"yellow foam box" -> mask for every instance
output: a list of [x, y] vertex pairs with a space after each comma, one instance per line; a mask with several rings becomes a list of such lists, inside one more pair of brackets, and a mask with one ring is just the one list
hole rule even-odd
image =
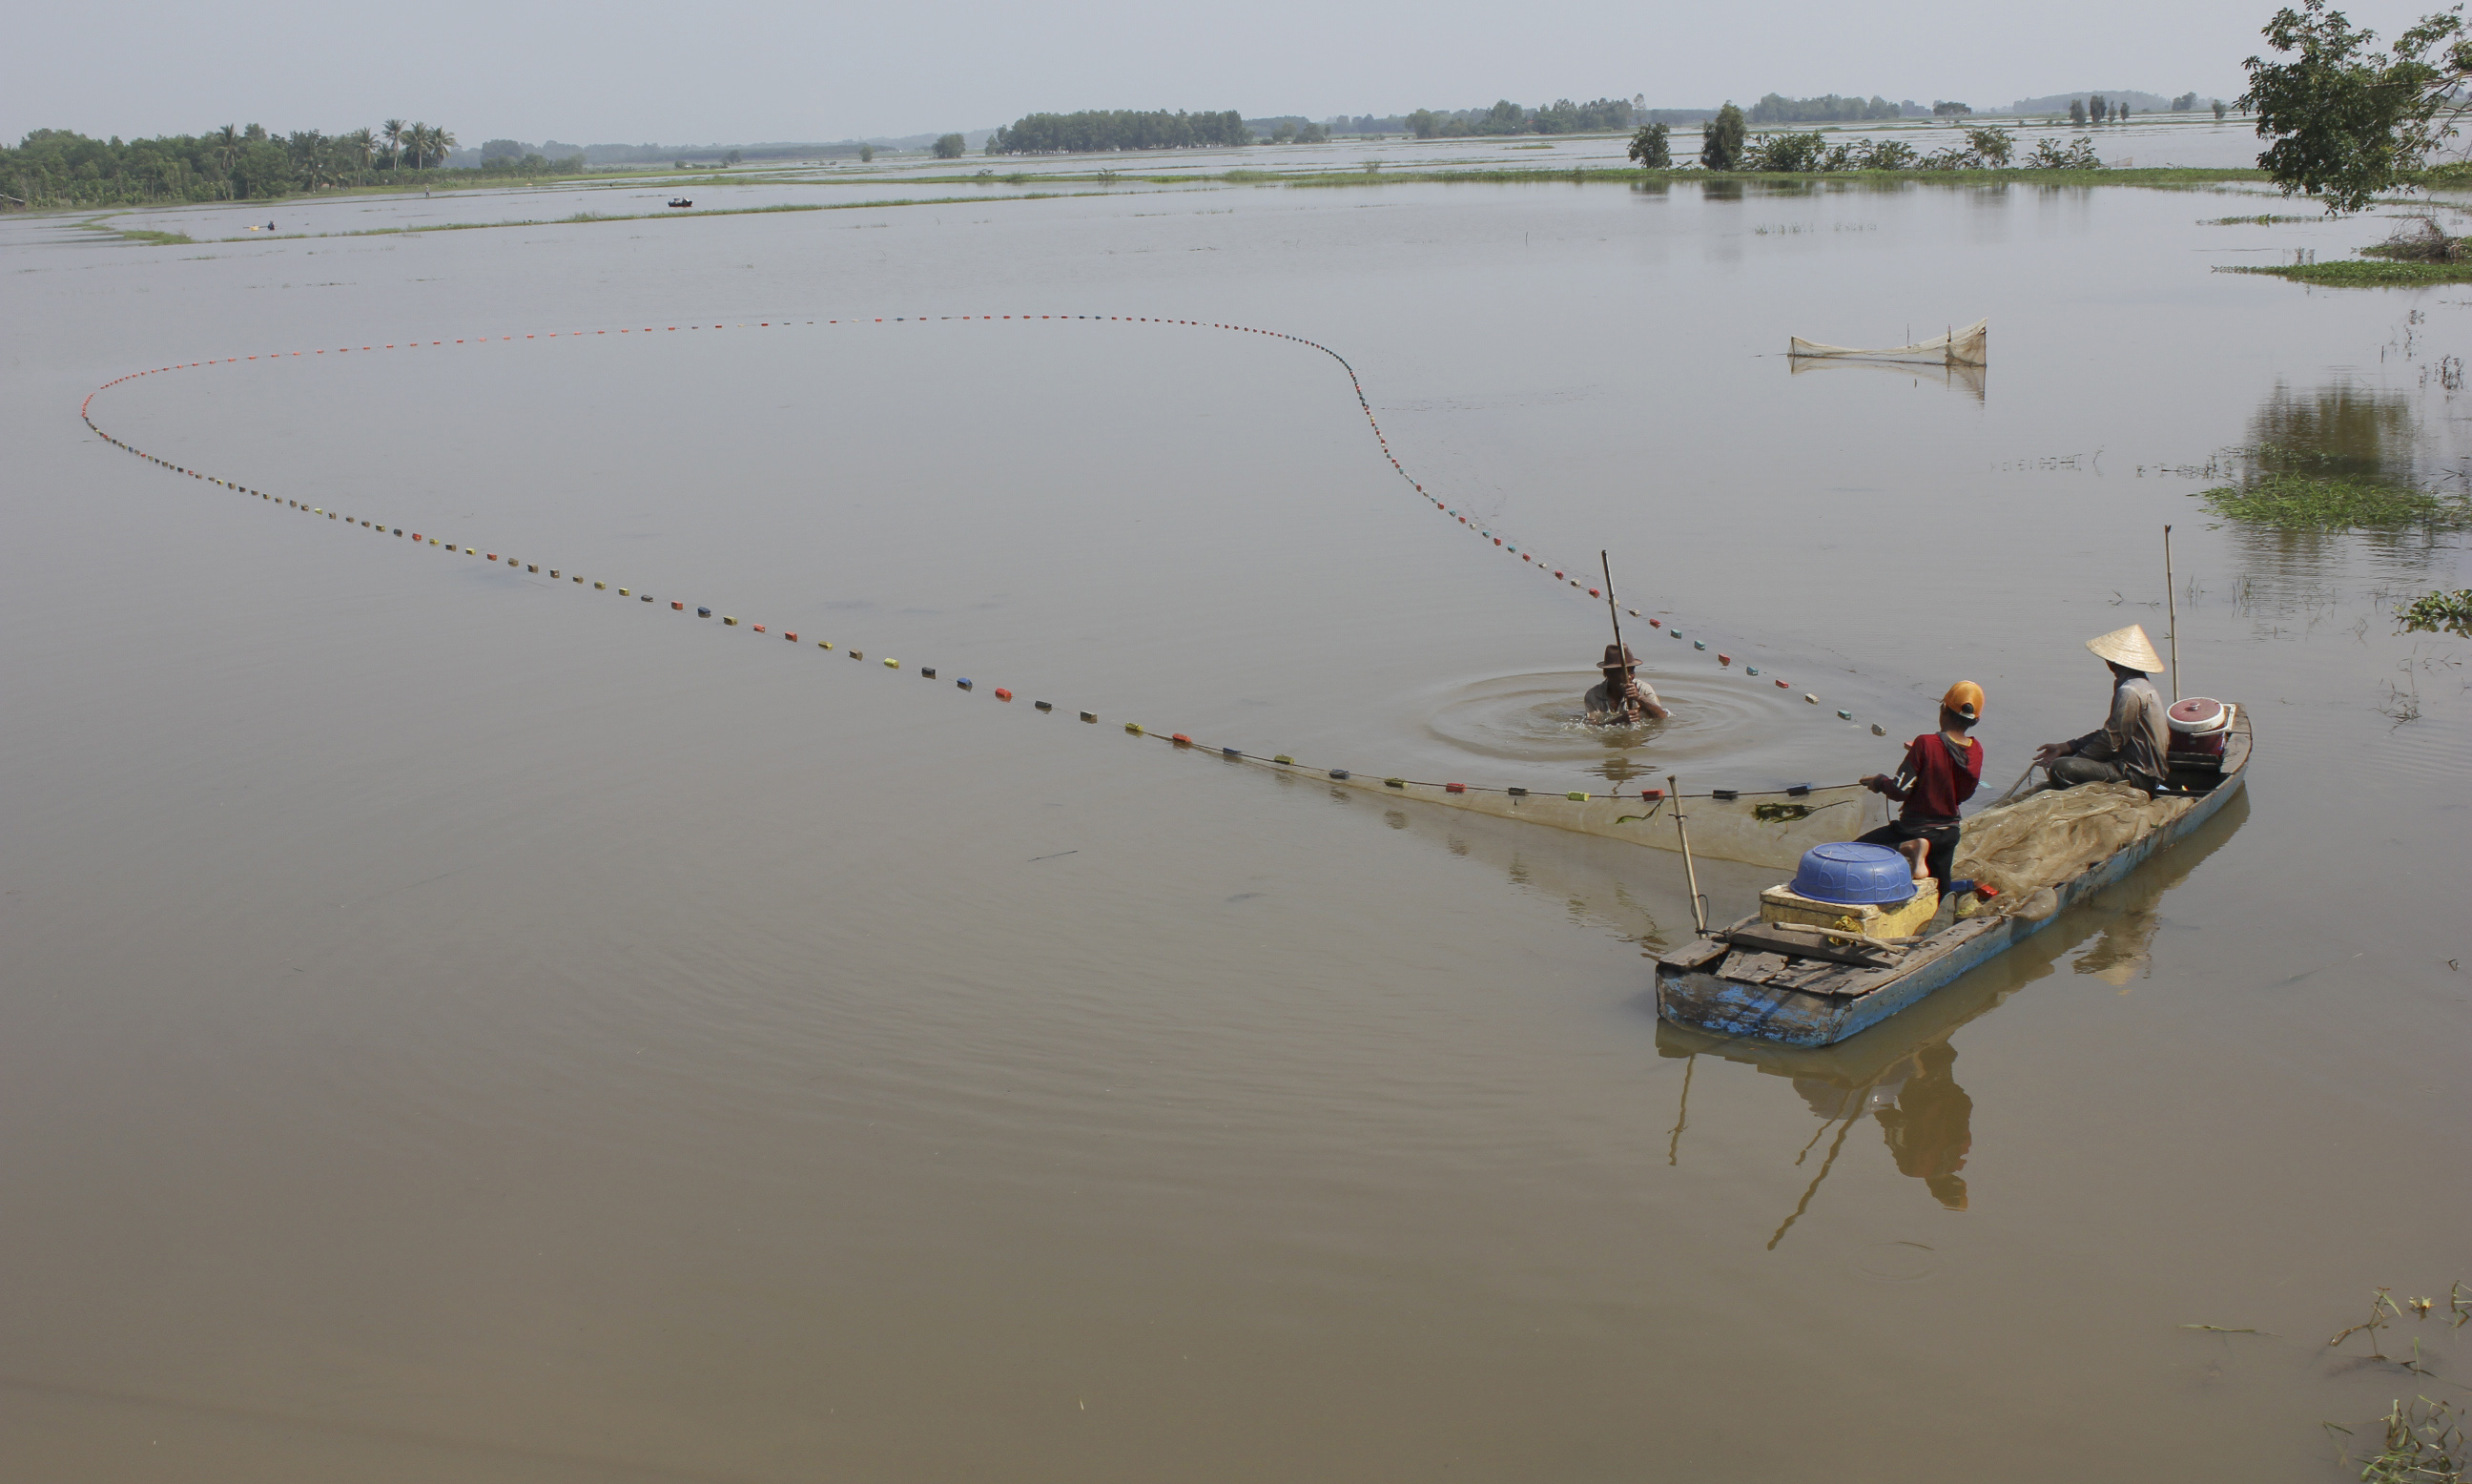
[[1915, 935], [1936, 915], [1939, 902], [1937, 882], [1925, 881], [1913, 898], [1894, 906], [1841, 904], [1821, 901], [1800, 896], [1784, 884], [1767, 889], [1760, 894], [1760, 918], [1764, 922], [1816, 927], [1852, 937], [1886, 939]]

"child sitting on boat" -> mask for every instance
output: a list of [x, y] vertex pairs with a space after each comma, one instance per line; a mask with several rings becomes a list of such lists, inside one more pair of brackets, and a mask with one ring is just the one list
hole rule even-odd
[[1967, 734], [1980, 718], [1985, 694], [1976, 682], [1961, 681], [1951, 686], [1941, 701], [1938, 731], [1914, 737], [1895, 777], [1873, 775], [1859, 780], [1863, 785], [1905, 804], [1898, 819], [1859, 838], [1859, 843], [1892, 847], [1908, 856], [1914, 880], [1937, 879], [1944, 889], [1951, 878], [1960, 831], [1959, 808], [1979, 787], [1985, 758], [1982, 745]]

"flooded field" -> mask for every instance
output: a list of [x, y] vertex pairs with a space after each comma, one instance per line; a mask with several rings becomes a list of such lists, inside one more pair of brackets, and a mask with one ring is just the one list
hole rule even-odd
[[[1, 1474], [33, 1479], [1200, 1478], [2336, 1479], [2329, 1437], [2436, 1383], [2328, 1352], [2378, 1286], [2436, 1295], [2472, 1273], [2462, 1230], [2463, 833], [2472, 817], [2472, 644], [2395, 628], [2395, 604], [2465, 582], [2460, 535], [2286, 535], [2220, 527], [2195, 494], [2263, 462], [2454, 490], [2467, 477], [2465, 291], [2324, 291], [2211, 268], [2346, 254], [2390, 224], [2221, 221], [2307, 211], [2255, 192], [1433, 183], [1262, 186], [228, 243], [157, 213], [197, 244], [145, 248], [44, 218], [0, 218], [8, 446], [0, 1052]], [[2134, 620], [2164, 635], [2161, 527], [2173, 524], [2182, 689], [2246, 703], [2259, 745], [2247, 793], [2183, 847], [1923, 1006], [1825, 1053], [1774, 1054], [1658, 1025], [1647, 957], [1690, 922], [1677, 857], [1274, 775], [1128, 734], [1123, 724], [1359, 772], [1557, 789], [1841, 782], [1889, 766], [1952, 679], [1985, 686], [1986, 784], [2098, 721], [2108, 682], [2080, 641]], [[1607, 615], [1576, 588], [1604, 550], [1672, 723], [1609, 737], [1571, 726]], [[1786, 338], [1890, 345], [1990, 318], [1982, 376], [1792, 365]], [[287, 232], [420, 224], [451, 204], [416, 199], [279, 205]], [[90, 411], [115, 437], [274, 499], [167, 472], [87, 434], [80, 400], [124, 372], [233, 357], [107, 390]], [[2442, 1309], [2396, 1331], [2443, 1376], [2472, 1376]], [[1734, 916], [1775, 873], [1702, 861], [1701, 889]]]

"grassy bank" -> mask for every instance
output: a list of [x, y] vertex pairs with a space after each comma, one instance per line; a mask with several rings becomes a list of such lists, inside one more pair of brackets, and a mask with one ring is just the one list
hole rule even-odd
[[2055, 186], [2114, 185], [2151, 188], [2194, 188], [2223, 183], [2265, 181], [2265, 173], [2255, 169], [2212, 169], [2186, 167], [2065, 170], [2019, 168], [1951, 170], [1852, 171], [1815, 173], [1720, 172], [1695, 168], [1653, 172], [1621, 166], [1558, 170], [1534, 169], [1335, 172], [1278, 178], [1288, 185], [1330, 186], [1390, 181], [1517, 182], [1598, 181], [1658, 185], [1693, 182], [1756, 184], [1802, 187], [1834, 183], [1862, 187], [1911, 182], [1961, 185], [2021, 184]]
[[76, 225], [82, 228], [115, 235], [127, 241], [152, 246], [173, 246], [193, 245], [193, 238], [183, 233], [141, 228], [123, 227], [110, 225], [107, 214], [80, 220]]
[[2364, 259], [2280, 266], [2219, 266], [2214, 272], [2277, 276], [2294, 281], [2327, 286], [2365, 287], [2389, 287], [2472, 281], [2472, 262], [2406, 262]]
[[[369, 228], [346, 232], [285, 234], [284, 240], [335, 237], [398, 236], [422, 233], [615, 223], [689, 220], [694, 218], [765, 214], [796, 213], [947, 204], [979, 204], [990, 199], [983, 196], [901, 198], [847, 202], [773, 203], [760, 206], [677, 209], [640, 213], [605, 213], [586, 211], [554, 219], [526, 219], [493, 222], [422, 224], [406, 227]], [[1008, 195], [997, 200], [1027, 201], [1106, 194], [1099, 191], [1075, 192], [1032, 192]]]
[[2472, 501], [2461, 496], [2444, 497], [2412, 487], [2365, 480], [2273, 472], [2244, 485], [2216, 487], [2197, 493], [2212, 513], [2239, 523], [2293, 531], [2392, 530], [2413, 529], [2448, 530], [2472, 528]]
[[909, 177], [919, 182], [984, 185], [1033, 179], [1095, 183], [1174, 185], [1203, 183], [1335, 187], [1440, 181], [1458, 183], [1611, 183], [1667, 185], [1686, 182], [1802, 186], [1829, 183], [1866, 185], [1912, 182], [1969, 185], [2016, 183], [2069, 186], [2118, 185], [2152, 188], [2190, 188], [2266, 181], [2265, 172], [2256, 169], [2178, 167], [2062, 170], [2022, 168], [1948, 170], [1852, 171], [1805, 173], [1719, 172], [1696, 168], [1654, 171], [1612, 165], [1561, 168], [1421, 168], [1386, 165], [1382, 168], [1289, 172], [1244, 167], [1216, 173], [1137, 174], [1109, 171], [987, 176], [951, 175]]

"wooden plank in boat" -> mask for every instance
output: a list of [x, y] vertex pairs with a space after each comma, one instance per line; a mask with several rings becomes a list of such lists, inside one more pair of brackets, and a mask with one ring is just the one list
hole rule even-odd
[[1828, 960], [1806, 959], [1793, 962], [1784, 971], [1771, 975], [1769, 982], [1772, 986], [1794, 989], [1809, 993], [1828, 993], [1826, 985], [1843, 973], [1843, 966]]
[[1728, 945], [1723, 942], [1709, 937], [1696, 937], [1683, 945], [1661, 955], [1658, 963], [1684, 971], [1701, 969], [1728, 953]]
[[1784, 955], [1771, 952], [1748, 952], [1738, 949], [1729, 952], [1718, 970], [1718, 977], [1736, 982], [1753, 984], [1767, 983], [1771, 976], [1784, 970], [1788, 962]]
[[1778, 952], [1870, 968], [1889, 967], [1898, 956], [1896, 949], [1862, 942], [1837, 942], [1818, 929], [1780, 924], [1754, 923], [1728, 930], [1727, 937], [1735, 945], [1756, 951]]

